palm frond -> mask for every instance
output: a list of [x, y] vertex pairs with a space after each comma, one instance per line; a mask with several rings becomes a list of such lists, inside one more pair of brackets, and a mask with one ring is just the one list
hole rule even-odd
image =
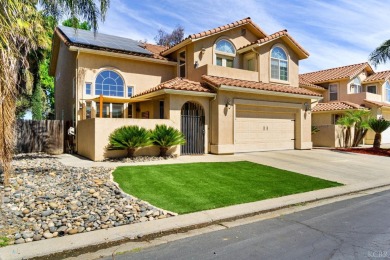
[[390, 39], [383, 43], [372, 52], [369, 56], [369, 60], [374, 66], [375, 67], [381, 63], [385, 63], [388, 61], [390, 61]]

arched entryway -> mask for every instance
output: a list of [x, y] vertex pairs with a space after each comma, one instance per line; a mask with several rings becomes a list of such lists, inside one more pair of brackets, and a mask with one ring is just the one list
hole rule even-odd
[[181, 130], [184, 135], [186, 139], [186, 144], [181, 146], [181, 154], [185, 155], [194, 154], [204, 154], [205, 130], [205, 115], [204, 110], [201, 105], [191, 102], [187, 102], [182, 106], [181, 113]]

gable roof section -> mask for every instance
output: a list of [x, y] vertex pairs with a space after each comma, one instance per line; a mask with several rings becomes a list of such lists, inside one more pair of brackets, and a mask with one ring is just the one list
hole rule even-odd
[[366, 78], [362, 83], [368, 83], [372, 82], [385, 81], [389, 79], [390, 77], [390, 70], [386, 71], [384, 71], [375, 73]]
[[208, 88], [203, 84], [199, 82], [192, 81], [178, 77], [175, 78], [167, 81], [160, 84], [153, 88], [147, 90], [138, 94], [134, 95], [132, 98], [138, 97], [144, 95], [161, 90], [170, 89], [170, 90], [191, 91], [209, 93], [213, 93], [213, 91]]
[[326, 89], [320, 86], [313, 84], [312, 84], [307, 81], [302, 77], [301, 76], [300, 74], [299, 76], [299, 86], [302, 87], [312, 89], [323, 91], [327, 90]]
[[374, 101], [369, 100], [365, 99], [364, 102], [370, 104], [370, 105], [374, 105], [380, 107], [386, 107], [390, 108], [390, 104], [389, 103]]
[[316, 97], [322, 97], [322, 95], [306, 89], [302, 88], [289, 86], [280, 84], [268, 83], [259, 82], [235, 79], [208, 75], [203, 75], [202, 78], [204, 81], [214, 87], [219, 88], [224, 85], [227, 86], [239, 87], [244, 88], [275, 92], [287, 93], [291, 94], [306, 95]]
[[130, 39], [106, 34], [79, 29], [76, 30], [73, 28], [62, 26], [60, 26], [55, 29], [55, 33], [61, 38], [67, 46], [73, 46], [97, 50], [107, 51], [138, 56], [157, 59], [162, 60], [166, 60], [168, 59], [162, 56], [157, 53], [158, 49], [161, 53], [162, 48], [155, 47], [151, 44], [143, 44], [137, 41]]
[[340, 79], [350, 79], [358, 75], [362, 70], [366, 69], [366, 68], [372, 72], [374, 72], [373, 71], [370, 65], [366, 62], [362, 63], [334, 68], [319, 71], [302, 74], [300, 74], [300, 78], [312, 84], [328, 82], [328, 81], [332, 81]]
[[286, 29], [283, 30], [275, 33], [274, 33], [264, 38], [259, 39], [249, 44], [238, 49], [238, 51], [242, 50], [249, 47], [258, 46], [272, 41], [283, 37], [287, 39], [288, 39], [289, 42], [298, 49], [301, 53], [300, 57], [303, 58], [307, 58], [309, 55], [309, 53], [291, 37], [288, 33]]
[[182, 40], [182, 41], [175, 45], [165, 50], [160, 54], [165, 55], [167, 55], [193, 41], [194, 40], [206, 37], [226, 31], [239, 27], [243, 25], [248, 25], [250, 26], [261, 35], [264, 37], [268, 36], [263, 30], [252, 21], [250, 17], [248, 17], [243, 19], [224, 25], [209, 30], [194, 34], [192, 34]]
[[318, 103], [312, 110], [312, 112], [319, 112], [330, 111], [345, 110], [357, 109], [361, 109], [365, 108], [355, 103], [344, 101], [333, 101], [335, 102]]

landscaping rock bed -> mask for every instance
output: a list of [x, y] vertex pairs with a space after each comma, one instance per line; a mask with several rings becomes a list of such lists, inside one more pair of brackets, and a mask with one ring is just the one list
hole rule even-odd
[[164, 160], [177, 158], [177, 155], [171, 155], [163, 157], [159, 156], [136, 156], [132, 158], [108, 158], [103, 161], [107, 162], [113, 162], [132, 163], [144, 162], [155, 161], [159, 161]]
[[116, 185], [110, 179], [112, 169], [106, 168], [88, 168], [66, 167], [53, 157], [45, 154], [34, 154], [30, 155], [19, 155], [15, 157], [13, 164], [15, 168], [15, 174], [11, 181], [12, 187], [0, 187], [0, 237], [10, 237], [10, 243], [23, 243], [56, 237], [135, 223], [155, 220], [172, 216], [173, 215], [163, 210], [158, 209], [147, 203], [122, 193]]

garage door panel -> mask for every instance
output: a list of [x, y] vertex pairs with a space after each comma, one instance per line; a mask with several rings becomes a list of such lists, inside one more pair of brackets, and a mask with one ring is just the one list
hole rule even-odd
[[257, 107], [253, 107], [253, 110], [249, 110], [247, 105], [244, 110], [243, 107], [237, 106], [235, 125], [235, 148], [236, 152], [262, 151], [269, 150], [277, 150], [294, 149], [294, 143], [295, 123], [294, 119], [295, 117], [294, 113], [262, 111]]

